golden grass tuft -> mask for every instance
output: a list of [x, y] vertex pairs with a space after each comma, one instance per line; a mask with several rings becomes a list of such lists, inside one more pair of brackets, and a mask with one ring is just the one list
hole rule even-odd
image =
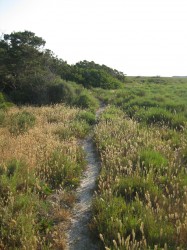
[[[59, 129], [74, 121], [80, 111], [78, 108], [72, 108], [62, 105], [53, 105], [55, 106], [37, 107], [12, 107], [6, 113], [4, 124], [0, 128], [0, 185], [1, 189], [0, 194], [0, 226], [4, 228], [0, 233], [0, 249], [29, 249], [47, 249], [65, 249], [66, 240], [64, 231], [68, 223], [71, 208], [75, 200], [75, 196], [71, 190], [76, 186], [82, 170], [85, 164], [84, 155], [78, 143], [76, 136], [62, 140], [54, 133]], [[10, 126], [13, 126], [11, 118], [22, 111], [32, 114], [35, 118], [35, 124], [24, 131], [15, 134], [11, 133]], [[53, 173], [53, 163], [61, 168], [64, 173], [62, 179], [58, 179], [58, 185], [52, 186], [58, 176]], [[54, 202], [53, 198], [54, 188], [60, 189], [55, 196], [59, 197]], [[68, 166], [73, 166], [70, 170]], [[53, 177], [53, 180], [48, 179]]]

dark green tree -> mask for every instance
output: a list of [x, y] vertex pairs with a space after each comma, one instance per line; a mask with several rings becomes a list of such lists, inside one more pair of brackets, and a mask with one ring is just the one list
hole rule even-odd
[[13, 101], [23, 103], [35, 103], [40, 104], [48, 102], [47, 90], [47, 86], [54, 83], [56, 79], [54, 60], [54, 56], [48, 51], [44, 50], [45, 41], [40, 37], [36, 36], [33, 32], [27, 31], [22, 32], [14, 32], [10, 34], [4, 34], [3, 38], [0, 41], [0, 81], [1, 85], [0, 90], [4, 92], [10, 96]]
[[23, 32], [14, 32], [10, 34], [4, 34], [4, 38], [0, 40], [0, 80], [2, 84], [1, 88], [5, 89], [5, 91], [16, 89], [20, 87], [21, 81], [25, 75], [36, 75], [38, 67], [41, 62], [41, 58], [43, 54], [42, 49], [45, 44], [45, 42], [42, 38], [38, 37], [32, 32], [28, 31]]

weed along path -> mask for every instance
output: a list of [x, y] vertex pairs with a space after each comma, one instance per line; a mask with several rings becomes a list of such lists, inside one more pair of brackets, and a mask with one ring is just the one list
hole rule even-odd
[[[91, 206], [94, 190], [96, 186], [95, 182], [99, 174], [99, 165], [100, 165], [93, 141], [93, 130], [81, 143], [84, 150], [86, 154], [86, 159], [88, 164], [81, 180], [80, 186], [76, 189], [77, 197], [77, 202], [73, 210], [73, 215], [71, 221], [71, 225], [69, 230], [67, 234], [67, 243], [68, 241], [67, 248], [69, 250], [84, 250], [88, 249], [91, 250], [95, 250], [99, 249], [97, 243], [93, 243], [90, 237], [90, 234], [88, 226], [91, 216]], [[105, 107], [101, 106], [96, 113], [96, 118], [98, 118], [100, 114], [104, 111]]]

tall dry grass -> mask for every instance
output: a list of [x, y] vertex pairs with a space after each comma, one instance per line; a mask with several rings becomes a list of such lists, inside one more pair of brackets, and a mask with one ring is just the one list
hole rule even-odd
[[171, 130], [166, 127], [145, 127], [130, 119], [126, 118], [120, 110], [113, 112], [114, 108], [109, 107], [103, 115], [95, 130], [95, 142], [102, 162], [100, 175], [98, 181], [98, 189], [96, 197], [93, 203], [93, 218], [90, 227], [100, 239], [104, 249], [185, 249], [187, 244], [187, 177], [186, 162], [187, 135], [186, 128], [182, 131]]
[[[71, 208], [75, 199], [74, 189], [79, 183], [80, 176], [85, 165], [85, 161], [84, 154], [78, 142], [80, 128], [77, 128], [77, 133], [68, 133], [68, 129], [72, 123], [76, 122], [79, 113], [84, 112], [76, 108], [72, 108], [62, 105], [56, 105], [44, 107], [13, 107], [4, 113], [4, 118], [0, 128], [0, 208], [0, 249], [65, 249], [65, 242], [64, 229], [68, 222]], [[62, 130], [69, 135], [64, 138], [60, 138], [58, 131]]]

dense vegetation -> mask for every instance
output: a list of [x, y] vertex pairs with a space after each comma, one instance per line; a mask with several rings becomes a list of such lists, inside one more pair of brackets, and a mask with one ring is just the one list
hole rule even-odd
[[[56, 105], [48, 107], [12, 107], [0, 113], [0, 150], [1, 154], [0, 163], [0, 249], [64, 249], [65, 243], [64, 230], [70, 215], [70, 211], [76, 199], [74, 191], [79, 184], [81, 175], [86, 165], [84, 153], [78, 142], [82, 138], [89, 132], [90, 127], [95, 121], [95, 117], [92, 111], [75, 108], [70, 108], [63, 105]], [[58, 195], [55, 195], [55, 190], [57, 190]]]
[[[69, 65], [61, 59], [59, 59], [49, 50], [44, 50], [45, 41], [40, 37], [29, 31], [22, 32], [14, 32], [10, 34], [4, 34], [0, 41], [0, 91], [4, 92], [13, 102], [20, 104], [30, 103], [33, 104], [45, 104], [56, 103], [61, 101], [70, 103], [71, 104], [77, 101], [76, 98], [80, 93], [80, 88], [75, 85], [72, 81], [82, 85], [88, 88], [92, 87], [113, 88], [117, 88], [121, 86], [125, 78], [123, 73], [112, 69], [104, 65], [99, 65], [93, 62], [88, 62], [86, 61], [80, 62], [74, 65]], [[77, 93], [77, 87], [79, 90]]]
[[[65, 238], [64, 231], [71, 213], [71, 208], [76, 198], [75, 189], [80, 184], [80, 177], [86, 165], [84, 153], [80, 147], [79, 140], [85, 137], [89, 132], [91, 127], [95, 124], [94, 135], [95, 144], [101, 160], [101, 169], [97, 184], [98, 188], [92, 205], [93, 216], [89, 226], [92, 232], [101, 243], [101, 249], [185, 249], [187, 244], [187, 84], [187, 78], [141, 77], [125, 77], [123, 73], [105, 66], [92, 62], [84, 61], [71, 65], [55, 56], [51, 51], [44, 49], [45, 41], [30, 31], [5, 34], [0, 41], [0, 150], [1, 154], [0, 163], [0, 249], [39, 249], [65, 249]], [[108, 107], [97, 122], [94, 113], [99, 106], [99, 102], [104, 102]]]
[[128, 78], [129, 83], [125, 83], [127, 88], [113, 91], [99, 91], [101, 98], [113, 106], [109, 106], [103, 114], [95, 130], [95, 141], [101, 160], [101, 171], [98, 183], [98, 188], [97, 195], [93, 203], [93, 218], [90, 224], [91, 229], [99, 235], [105, 249], [185, 249], [187, 242], [187, 208], [186, 204], [187, 200], [187, 164], [187, 82], [184, 78], [179, 80], [168, 78]]
[[154, 125], [166, 126], [178, 130], [182, 130], [187, 118], [187, 85], [186, 87], [187, 80], [186, 78], [182, 79], [168, 78], [141, 78], [127, 77], [126, 82], [125, 88], [123, 89], [107, 91], [101, 90], [96, 91], [96, 94], [100, 96], [106, 103], [113, 104], [116, 106], [121, 108], [129, 118], [132, 118], [144, 125]]

